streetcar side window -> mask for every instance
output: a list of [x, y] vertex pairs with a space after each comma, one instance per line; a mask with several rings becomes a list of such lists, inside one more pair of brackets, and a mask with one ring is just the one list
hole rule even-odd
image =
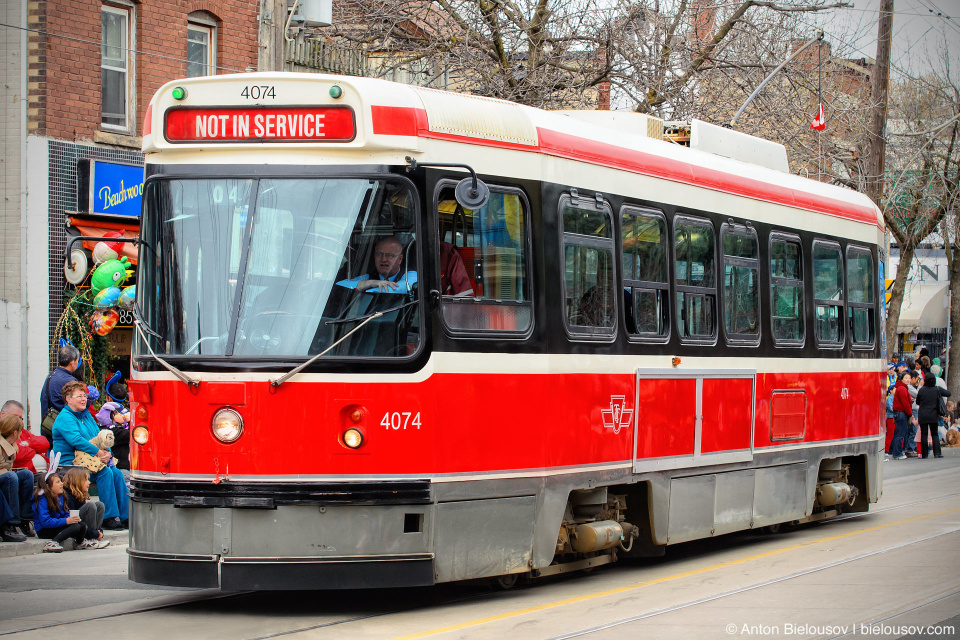
[[813, 248], [814, 301], [815, 309], [815, 334], [818, 344], [822, 347], [840, 348], [844, 344], [843, 321], [843, 266], [842, 255], [839, 245], [815, 240]]
[[529, 239], [527, 202], [519, 190], [492, 186], [488, 203], [476, 210], [464, 209], [454, 198], [454, 181], [443, 181], [438, 192], [437, 207], [439, 226], [438, 273], [441, 296], [441, 316], [445, 325], [453, 332], [471, 333], [493, 331], [526, 334], [531, 330], [533, 317], [528, 272]]
[[759, 306], [759, 245], [756, 231], [752, 228], [725, 223], [721, 228], [721, 242], [723, 254], [723, 300], [724, 330], [727, 342], [732, 344], [757, 345], [760, 339]]
[[674, 225], [674, 245], [677, 306], [676, 311], [678, 333], [682, 342], [713, 343], [717, 335], [717, 300], [715, 250], [715, 231], [710, 221], [682, 216], [677, 216]]
[[805, 337], [802, 250], [799, 238], [792, 236], [784, 236], [772, 234], [770, 247], [771, 301], [772, 329], [774, 341], [777, 346], [803, 346]]
[[873, 257], [867, 249], [863, 248], [847, 247], [847, 298], [849, 323], [851, 334], [851, 341], [854, 348], [871, 348], [875, 340], [875, 316], [874, 309], [876, 297], [875, 283], [873, 267]]
[[660, 212], [644, 210], [633, 207], [624, 207], [621, 211], [621, 246], [622, 254], [624, 311], [627, 331], [645, 339], [663, 341], [669, 337], [669, 291], [667, 258], [668, 254], [668, 242], [666, 220]]
[[564, 266], [564, 315], [566, 327], [570, 334], [582, 338], [604, 338], [613, 336], [616, 327], [617, 307], [615, 291], [615, 270], [612, 213], [606, 203], [599, 205], [594, 201], [564, 196], [560, 203]]

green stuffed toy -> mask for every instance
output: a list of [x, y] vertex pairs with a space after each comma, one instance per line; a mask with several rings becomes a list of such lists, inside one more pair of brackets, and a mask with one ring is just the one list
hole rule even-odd
[[110, 287], [120, 287], [134, 272], [129, 268], [131, 265], [127, 256], [119, 259], [110, 260], [101, 265], [95, 270], [91, 279], [91, 291], [94, 296], [101, 291]]

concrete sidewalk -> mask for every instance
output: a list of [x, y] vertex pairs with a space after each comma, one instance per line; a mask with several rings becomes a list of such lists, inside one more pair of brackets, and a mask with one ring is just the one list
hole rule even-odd
[[[48, 540], [34, 537], [36, 538], [29, 538], [24, 542], [0, 542], [0, 558], [32, 555], [42, 553], [42, 549]], [[104, 539], [109, 540], [112, 545], [124, 545], [128, 544], [129, 538], [129, 530], [118, 531], [110, 530], [104, 530]], [[68, 540], [63, 543], [64, 547], [64, 551], [72, 550], [72, 540]]]

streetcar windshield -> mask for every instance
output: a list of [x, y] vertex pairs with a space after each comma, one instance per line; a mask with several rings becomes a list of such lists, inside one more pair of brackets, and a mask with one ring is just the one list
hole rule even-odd
[[159, 179], [148, 184], [143, 222], [138, 301], [153, 351], [169, 355], [257, 358], [297, 358], [315, 355], [330, 348], [329, 356], [400, 357], [414, 353], [420, 341], [414, 197], [405, 186], [382, 180], [360, 179]]

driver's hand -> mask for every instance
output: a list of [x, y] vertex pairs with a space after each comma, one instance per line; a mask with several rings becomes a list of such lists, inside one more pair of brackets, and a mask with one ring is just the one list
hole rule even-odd
[[376, 288], [380, 292], [391, 292], [398, 287], [398, 283], [387, 280], [366, 280], [359, 283], [358, 282], [357, 289], [361, 291], [365, 291]]

